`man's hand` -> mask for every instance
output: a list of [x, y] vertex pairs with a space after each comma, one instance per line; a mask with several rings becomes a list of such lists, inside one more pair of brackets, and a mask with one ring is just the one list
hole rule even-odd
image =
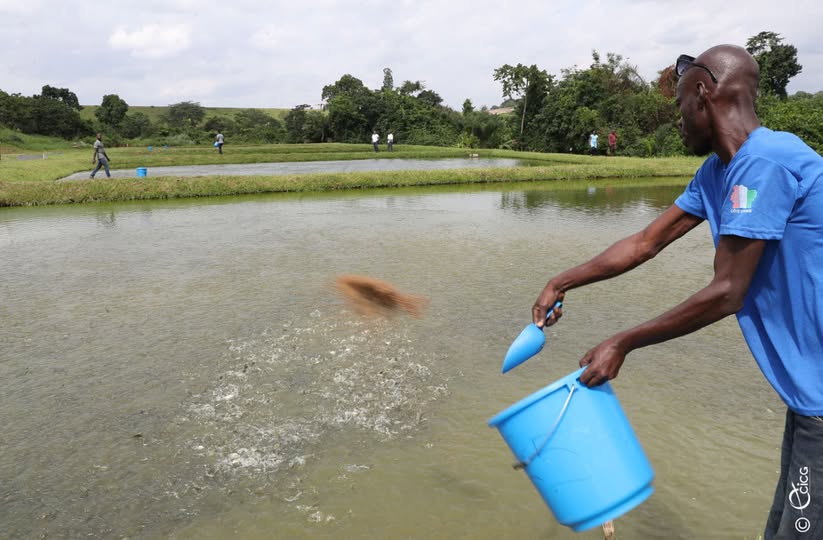
[[616, 337], [612, 337], [601, 343], [586, 353], [579, 363], [580, 367], [588, 366], [581, 375], [580, 380], [583, 384], [589, 387], [598, 386], [608, 381], [616, 378], [628, 352], [624, 348]]
[[533, 322], [540, 328], [553, 325], [562, 317], [562, 307], [555, 308], [551, 316], [546, 319], [550, 309], [558, 302], [562, 302], [566, 293], [555, 289], [550, 281], [546, 286], [536, 301], [532, 308]]

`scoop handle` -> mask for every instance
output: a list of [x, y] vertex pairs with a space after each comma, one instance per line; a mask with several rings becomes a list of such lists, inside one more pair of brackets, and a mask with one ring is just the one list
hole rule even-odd
[[550, 318], [555, 309], [560, 308], [564, 305], [561, 301], [557, 301], [552, 307], [552, 308], [547, 311], [546, 322]]

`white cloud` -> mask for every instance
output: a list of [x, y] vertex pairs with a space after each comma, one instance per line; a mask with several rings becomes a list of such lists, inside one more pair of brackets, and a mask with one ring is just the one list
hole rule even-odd
[[296, 33], [281, 25], [268, 24], [252, 34], [249, 39], [249, 43], [256, 48], [265, 51], [275, 50], [284, 48], [297, 37]]
[[45, 83], [73, 89], [84, 104], [98, 104], [105, 94], [116, 93], [134, 105], [164, 105], [175, 101], [195, 100], [211, 106], [242, 107], [287, 107], [319, 101], [322, 87], [350, 73], [372, 89], [381, 86], [384, 67], [391, 67], [397, 86], [405, 80], [420, 80], [443, 97], [446, 104], [458, 110], [467, 97], [478, 107], [502, 102], [501, 85], [493, 80], [493, 70], [506, 63], [534, 64], [559, 77], [563, 68], [589, 66], [593, 48], [604, 58], [607, 52], [619, 54], [636, 67], [645, 80], [652, 80], [681, 53], [696, 54], [717, 43], [745, 44], [746, 39], [764, 30], [778, 32], [796, 48], [804, 71], [790, 82], [788, 90], [823, 91], [823, 41], [810, 21], [823, 20], [823, 3], [818, 0], [792, 0], [791, 6], [767, 0], [694, 0], [685, 4], [667, 0], [525, 0], [503, 3], [496, 0], [313, 0], [310, 4], [285, 0], [148, 0], [118, 3], [115, 8], [92, 9], [90, 0], [0, 0], [0, 31], [4, 48], [0, 60], [0, 90], [33, 94]]
[[42, 7], [42, 0], [36, 0], [23, 1], [13, 0], [0, 0], [0, 14], [4, 13], [13, 14], [22, 14], [22, 15], [34, 13]]
[[127, 49], [134, 57], [157, 58], [175, 55], [188, 48], [191, 43], [191, 30], [186, 24], [170, 25], [149, 24], [137, 30], [131, 32], [121, 27], [114, 30], [109, 39], [109, 44], [116, 49]]
[[190, 101], [200, 101], [204, 98], [212, 94], [218, 86], [218, 81], [212, 78], [201, 77], [197, 78], [186, 78], [176, 79], [172, 82], [163, 83], [156, 80], [156, 95], [169, 102]]

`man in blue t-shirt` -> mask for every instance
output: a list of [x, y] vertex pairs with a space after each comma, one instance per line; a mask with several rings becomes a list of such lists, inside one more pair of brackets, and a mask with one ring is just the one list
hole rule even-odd
[[758, 64], [744, 48], [724, 44], [706, 51], [697, 58], [681, 54], [676, 63], [677, 85], [676, 101], [681, 113], [680, 129], [685, 145], [697, 155], [710, 155], [676, 203], [643, 230], [618, 242], [591, 260], [551, 278], [532, 307], [533, 321], [539, 326], [554, 324], [562, 315], [562, 309], [549, 310], [569, 290], [624, 273], [644, 262], [707, 219], [715, 242], [714, 277], [708, 285], [677, 306], [654, 319], [609, 338], [586, 353], [579, 364], [587, 367], [580, 382], [592, 387], [615, 378], [629, 351], [689, 334], [734, 313], [759, 368], [788, 407], [782, 448], [781, 473], [763, 540], [779, 538], [823, 538], [823, 158], [794, 135], [762, 128], [755, 112], [759, 73]]

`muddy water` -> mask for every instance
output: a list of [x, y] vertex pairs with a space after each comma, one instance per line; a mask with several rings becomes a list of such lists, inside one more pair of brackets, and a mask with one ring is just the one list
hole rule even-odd
[[[564, 321], [550, 330], [543, 353], [504, 376], [499, 371], [507, 346], [528, 321], [530, 305], [548, 277], [640, 227], [674, 200], [677, 188], [622, 189], [595, 182], [589, 189], [556, 191], [551, 184], [463, 189], [395, 190], [313, 196], [281, 196], [4, 210], [0, 214], [0, 419], [0, 538], [489, 538], [603, 538], [597, 530], [576, 534], [557, 524], [522, 472], [513, 470], [506, 443], [485, 422], [500, 410], [573, 370], [584, 351], [609, 334], [653, 316], [708, 282], [713, 247], [703, 226], [634, 273], [568, 294]], [[633, 353], [613, 386], [656, 471], [655, 495], [615, 523], [619, 538], [756, 538], [761, 531], [775, 482], [783, 408], [751, 360], [734, 321], [729, 320], [677, 341]], [[369, 320], [355, 316], [335, 295], [330, 283], [342, 272], [372, 275], [432, 300], [422, 319]]]

